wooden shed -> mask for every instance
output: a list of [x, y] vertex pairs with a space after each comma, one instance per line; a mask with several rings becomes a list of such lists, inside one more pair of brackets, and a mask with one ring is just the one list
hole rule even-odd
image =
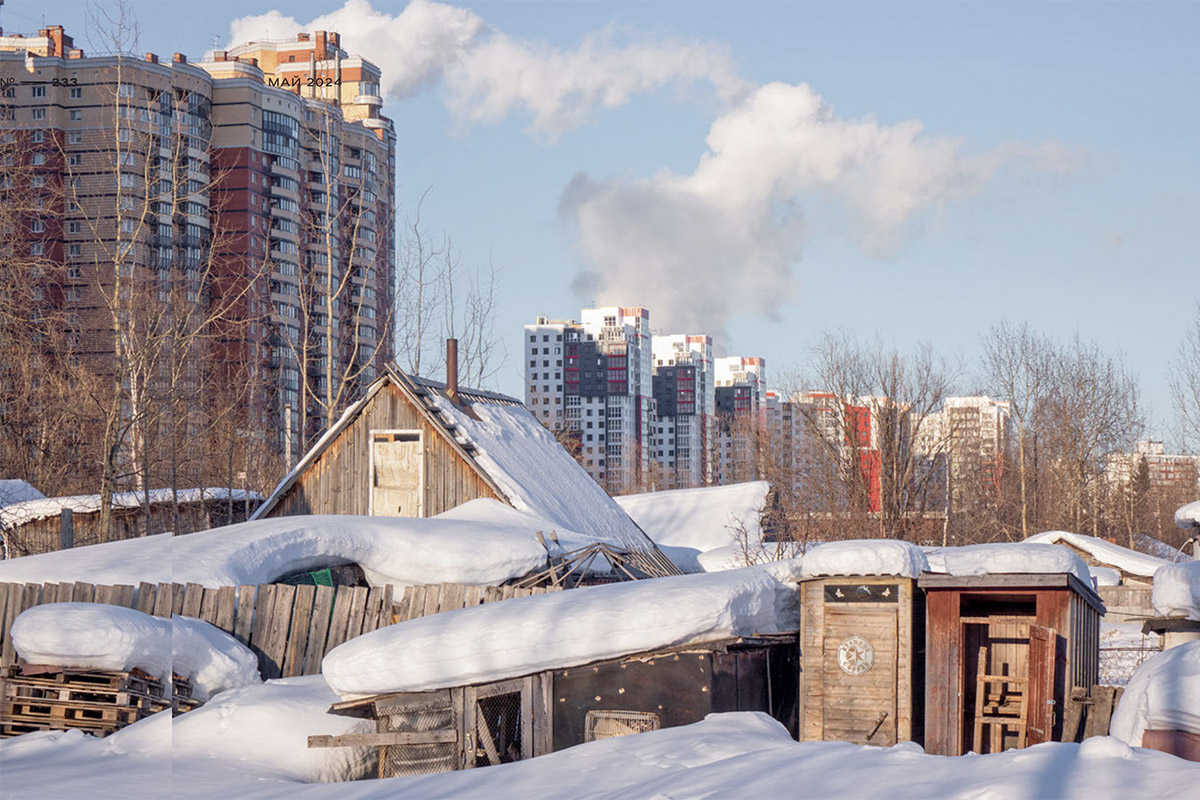
[[680, 574], [677, 568], [517, 399], [490, 392], [451, 385], [407, 374], [390, 365], [379, 380], [329, 429], [264, 502], [252, 518], [315, 514], [432, 517], [479, 498], [490, 498], [533, 513], [562, 529], [585, 534], [616, 548], [626, 564], [649, 576]]
[[923, 574], [917, 585], [926, 593], [926, 641], [925, 750], [940, 755], [993, 752], [1062, 739], [1064, 710], [1074, 688], [1087, 693], [1098, 680], [1099, 624], [1105, 608], [1093, 589], [1068, 572], [1041, 574], [1000, 574], [973, 576]]
[[800, 739], [805, 740], [840, 740], [861, 744], [892, 745], [901, 740], [923, 740], [923, 702], [925, 648], [923, 595], [918, 591], [916, 579], [892, 576], [841, 576], [809, 579], [801, 583], [802, 612], [801, 635]]
[[640, 653], [581, 666], [544, 671], [507, 680], [421, 692], [392, 693], [334, 704], [330, 713], [374, 718], [378, 727], [376, 733], [309, 737], [309, 746], [379, 746], [379, 778], [454, 770], [523, 760], [594, 740], [695, 723], [714, 712], [762, 711], [780, 721], [795, 737], [797, 729], [798, 652], [796, 634], [736, 638]]

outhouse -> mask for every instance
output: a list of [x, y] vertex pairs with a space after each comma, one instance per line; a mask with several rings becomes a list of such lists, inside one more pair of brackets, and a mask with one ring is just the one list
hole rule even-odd
[[926, 618], [925, 751], [931, 754], [954, 755], [995, 752], [1061, 739], [1065, 706], [1074, 688], [1088, 692], [1098, 679], [1099, 622], [1105, 608], [1094, 589], [1069, 572], [968, 575], [922, 574], [917, 585], [925, 592]]
[[923, 694], [925, 647], [923, 598], [914, 578], [894, 576], [839, 576], [807, 579], [801, 583], [801, 635], [800, 740], [837, 740], [885, 746], [906, 740], [921, 741], [923, 732]]

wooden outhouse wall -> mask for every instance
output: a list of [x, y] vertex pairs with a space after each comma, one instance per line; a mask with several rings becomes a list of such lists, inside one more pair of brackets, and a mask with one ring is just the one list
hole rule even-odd
[[[888, 576], [817, 578], [802, 583], [800, 739], [805, 741], [838, 740], [866, 744], [890, 745], [903, 740], [923, 740], [924, 618], [922, 599], [912, 579]], [[857, 676], [839, 667], [838, 652], [842, 644], [853, 637], [865, 638], [873, 650], [873, 662], [869, 670]]]
[[[1089, 602], [1083, 593], [1089, 591], [1071, 575], [999, 575], [957, 579], [956, 584], [942, 577], [921, 579], [926, 593], [927, 641], [925, 751], [934, 755], [959, 755], [971, 750], [970, 733], [966, 728], [963, 703], [975, 690], [966, 683], [974, 680], [970, 666], [976, 658], [970, 651], [974, 645], [964, 640], [963, 608], [965, 602], [979, 609], [994, 601], [999, 611], [992, 638], [1001, 641], [1015, 641], [1018, 623], [1003, 607], [1017, 602], [1032, 603], [1035, 611], [1029, 618], [1030, 623], [1050, 628], [1056, 632], [1053, 698], [1054, 717], [1051, 740], [1061, 741], [1064, 710], [1072, 688], [1091, 689], [1098, 679], [1099, 625], [1101, 613], [1098, 601]], [[1016, 677], [1027, 677], [1028, 666], [1024, 656], [1016, 654], [1025, 671], [1016, 673]], [[1009, 636], [1003, 635], [1006, 623], [1012, 629]]]
[[313, 514], [369, 515], [370, 511], [371, 473], [371, 430], [421, 430], [425, 479], [422, 516], [432, 516], [477, 498], [499, 498], [468, 459], [463, 458], [443, 436], [410, 402], [396, 386], [387, 382], [366, 404], [359, 414], [297, 478], [266, 516], [273, 517]]

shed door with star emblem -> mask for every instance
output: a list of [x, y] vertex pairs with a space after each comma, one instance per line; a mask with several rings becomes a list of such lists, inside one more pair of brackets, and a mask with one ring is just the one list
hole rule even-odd
[[824, 739], [887, 746], [897, 742], [896, 676], [897, 662], [897, 618], [894, 606], [885, 610], [840, 610], [826, 606], [823, 629], [823, 672], [826, 680], [823, 698]]

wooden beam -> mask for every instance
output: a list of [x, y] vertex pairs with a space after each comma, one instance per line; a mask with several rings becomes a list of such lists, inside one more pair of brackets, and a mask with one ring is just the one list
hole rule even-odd
[[455, 730], [442, 730], [438, 731], [414, 732], [361, 733], [337, 735], [310, 735], [307, 740], [309, 748], [345, 747], [352, 746], [379, 746], [448, 743], [455, 742], [457, 738]]

